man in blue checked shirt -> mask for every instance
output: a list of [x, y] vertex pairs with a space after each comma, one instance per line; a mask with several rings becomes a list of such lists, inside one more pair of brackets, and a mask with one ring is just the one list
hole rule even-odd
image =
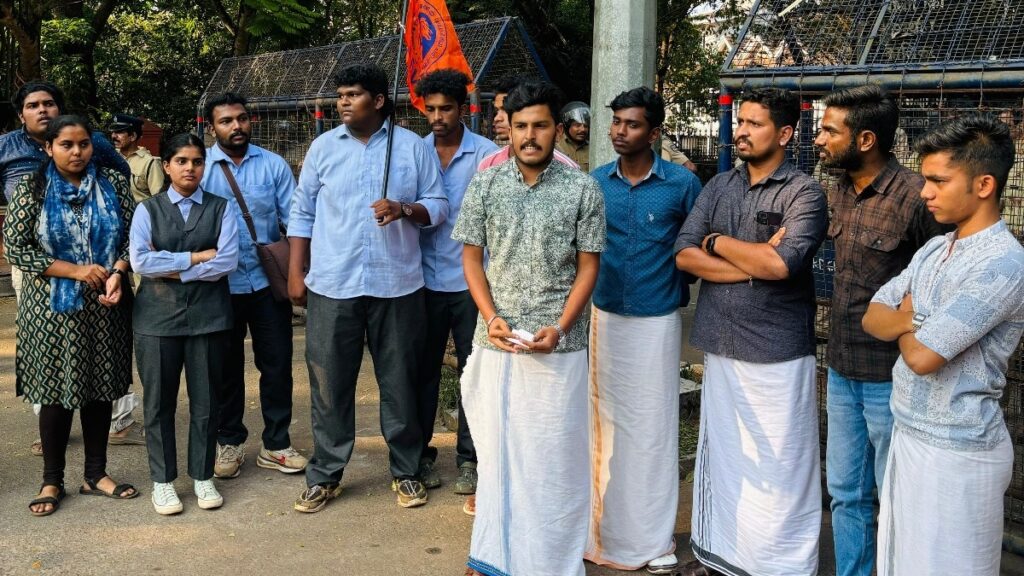
[[[460, 375], [471, 351], [473, 335], [479, 314], [467, 287], [462, 265], [463, 244], [450, 238], [467, 186], [477, 171], [477, 164], [499, 148], [493, 142], [469, 130], [461, 121], [467, 98], [468, 77], [456, 70], [439, 70], [422, 77], [415, 87], [417, 95], [424, 99], [425, 113], [432, 132], [423, 139], [435, 160], [448, 201], [448, 218], [437, 227], [423, 230], [420, 237], [424, 278], [427, 321], [426, 344], [416, 387], [420, 394], [419, 417], [424, 449], [420, 465], [420, 475], [427, 489], [441, 486], [441, 478], [434, 466], [438, 449], [429, 446], [436, 417], [442, 361], [449, 336], [454, 340]], [[463, 509], [467, 514], [475, 514], [476, 468], [477, 458], [469, 428], [462, 410], [460, 398], [458, 435], [456, 451], [460, 474], [453, 487], [457, 494], [470, 495]]]
[[[414, 507], [427, 503], [427, 494], [418, 472], [423, 448], [417, 410], [416, 371], [424, 343], [425, 316], [420, 229], [443, 224], [449, 210], [434, 156], [419, 136], [388, 121], [394, 103], [388, 98], [388, 76], [376, 65], [357, 64], [341, 70], [335, 77], [341, 125], [315, 139], [306, 156], [292, 204], [289, 233], [291, 251], [288, 292], [296, 305], [308, 304], [306, 357], [311, 387], [314, 452], [306, 471], [307, 488], [295, 503], [296, 511], [318, 512], [341, 491], [340, 482], [355, 442], [355, 389], [366, 339], [381, 395], [381, 429], [390, 451], [390, 471], [400, 507]], [[388, 134], [393, 129], [393, 142], [387, 198], [381, 198]], [[307, 256], [311, 256], [308, 273], [302, 269]]]
[[682, 325], [677, 309], [688, 304], [688, 276], [675, 267], [673, 243], [702, 188], [693, 172], [664, 160], [651, 149], [659, 139], [665, 114], [663, 97], [648, 88], [640, 87], [621, 93], [611, 102], [612, 120], [609, 135], [619, 159], [595, 169], [591, 174], [600, 184], [604, 194], [607, 228], [607, 241], [593, 298], [590, 347], [592, 416], [593, 512], [586, 558], [596, 563], [636, 570], [646, 565], [652, 574], [671, 573], [677, 564], [673, 537], [678, 496], [678, 388]]
[[[249, 434], [243, 422], [245, 406], [244, 342], [247, 332], [251, 337], [255, 364], [260, 373], [260, 401], [263, 420], [262, 446], [256, 461], [257, 466], [294, 474], [305, 469], [308, 460], [291, 446], [289, 431], [292, 415], [292, 335], [290, 302], [274, 300], [256, 250], [256, 243], [271, 243], [280, 239], [280, 225], [287, 225], [295, 181], [289, 165], [281, 156], [250, 143], [251, 125], [245, 98], [229, 92], [207, 100], [205, 114], [217, 141], [208, 151], [208, 167], [201, 182], [204, 190], [228, 200], [235, 208], [239, 233], [239, 260], [237, 269], [229, 276], [234, 321], [225, 376], [217, 392], [219, 417], [215, 474], [219, 478], [238, 477], [245, 455], [245, 443]], [[227, 166], [239, 189], [252, 218], [257, 238], [253, 238], [243, 218], [241, 209], [221, 165]]]

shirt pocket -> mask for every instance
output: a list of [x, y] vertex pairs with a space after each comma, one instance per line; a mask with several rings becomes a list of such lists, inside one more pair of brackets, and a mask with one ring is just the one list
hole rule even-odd
[[397, 201], [401, 203], [415, 203], [417, 199], [417, 189], [418, 183], [417, 172], [414, 167], [406, 165], [393, 165], [388, 186], [389, 194], [389, 199]]
[[853, 240], [855, 244], [853, 248], [859, 252], [857, 267], [858, 273], [869, 286], [882, 284], [892, 278], [896, 273], [901, 272], [898, 268], [896, 254], [902, 240], [900, 235], [878, 230], [864, 229]]

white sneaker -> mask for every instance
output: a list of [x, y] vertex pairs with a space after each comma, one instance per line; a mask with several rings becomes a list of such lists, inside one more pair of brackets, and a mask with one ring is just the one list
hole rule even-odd
[[678, 567], [678, 561], [675, 554], [669, 554], [657, 558], [651, 561], [647, 565], [647, 571], [652, 574], [670, 574]]
[[278, 470], [289, 474], [303, 471], [307, 467], [308, 460], [292, 447], [291, 446], [280, 450], [269, 450], [264, 447], [260, 451], [256, 462], [258, 467]]
[[212, 479], [206, 480], [194, 480], [194, 492], [198, 499], [198, 506], [202, 509], [213, 509], [218, 508], [223, 505], [223, 498], [217, 490]]
[[182, 512], [183, 506], [175, 490], [173, 483], [166, 483], [154, 482], [151, 499], [157, 513], [163, 515], [172, 515]]
[[245, 445], [221, 445], [217, 444], [216, 455], [214, 466], [214, 476], [218, 478], [236, 478], [240, 473], [240, 468], [245, 458]]

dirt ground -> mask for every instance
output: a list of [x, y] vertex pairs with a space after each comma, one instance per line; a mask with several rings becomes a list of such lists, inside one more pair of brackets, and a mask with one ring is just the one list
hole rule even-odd
[[[448, 484], [430, 492], [430, 504], [410, 511], [398, 507], [389, 488], [387, 453], [378, 425], [378, 397], [368, 354], [360, 375], [357, 414], [358, 436], [354, 459], [346, 471], [343, 495], [318, 514], [302, 515], [290, 507], [305, 485], [302, 478], [255, 467], [260, 427], [255, 367], [248, 370], [246, 423], [250, 431], [247, 460], [240, 478], [216, 481], [226, 503], [219, 511], [202, 511], [195, 506], [188, 477], [180, 477], [177, 483], [186, 511], [175, 517], [161, 517], [152, 510], [145, 446], [111, 446], [108, 471], [119, 480], [137, 484], [143, 496], [126, 502], [78, 496], [82, 466], [81, 437], [76, 423], [68, 453], [67, 480], [69, 495], [56, 515], [43, 518], [30, 517], [26, 506], [38, 488], [43, 460], [29, 454], [28, 447], [38, 430], [30, 407], [14, 396], [14, 298], [1, 298], [0, 303], [0, 441], [8, 463], [0, 471], [0, 574], [181, 574], [238, 575], [289, 574], [456, 576], [463, 574], [473, 520], [461, 512], [462, 498], [451, 493], [450, 483], [456, 475], [454, 459], [454, 434], [439, 428], [434, 441], [440, 449], [440, 469]], [[305, 452], [311, 445], [308, 380], [304, 360], [304, 328], [295, 327], [295, 407], [291, 431], [294, 445]], [[676, 540], [682, 559], [691, 559], [688, 549], [691, 485], [681, 481]], [[825, 513], [821, 547], [821, 574], [833, 574], [830, 525]], [[178, 439], [187, 438], [187, 400], [183, 397], [178, 410]], [[587, 576], [605, 576], [629, 574], [588, 564]], [[179, 461], [184, 462], [184, 440], [179, 441]], [[142, 391], [137, 381], [132, 390]]]

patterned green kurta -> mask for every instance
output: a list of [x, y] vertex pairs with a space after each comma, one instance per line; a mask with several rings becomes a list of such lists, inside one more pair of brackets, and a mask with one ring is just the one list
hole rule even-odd
[[[41, 274], [56, 260], [39, 246], [36, 230], [42, 203], [32, 198], [29, 175], [18, 184], [11, 201], [4, 226], [4, 246], [7, 259], [24, 272], [24, 283], [17, 315], [16, 362], [17, 394], [24, 396], [26, 401], [46, 405], [59, 404], [68, 409], [75, 409], [90, 401], [113, 401], [124, 395], [132, 382], [132, 331], [131, 327], [132, 293], [128, 283], [124, 281], [121, 302], [109, 309], [98, 302], [99, 292], [85, 286], [83, 309], [73, 313], [57, 314], [50, 310], [50, 278]], [[118, 259], [128, 261], [128, 230], [135, 206], [127, 180], [119, 172], [101, 168], [98, 173], [113, 183], [120, 204], [124, 234], [118, 249]]]

